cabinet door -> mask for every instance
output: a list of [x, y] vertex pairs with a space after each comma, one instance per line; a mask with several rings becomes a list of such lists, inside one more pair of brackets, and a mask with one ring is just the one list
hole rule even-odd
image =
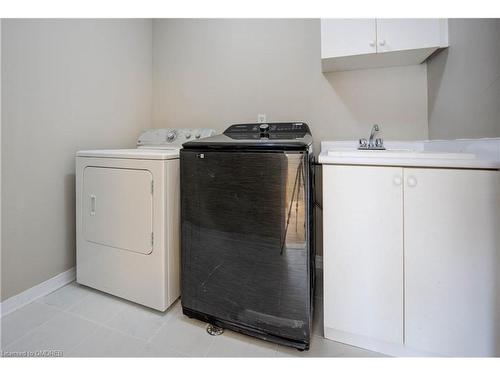
[[402, 344], [403, 340], [403, 207], [402, 168], [392, 167], [334, 166], [326, 164], [323, 168], [323, 197], [324, 219], [323, 223], [324, 241], [324, 326], [328, 328], [390, 343]]
[[375, 19], [321, 19], [321, 48], [322, 58], [358, 55], [363, 54], [376, 53], [376, 26]]
[[495, 171], [467, 170], [419, 169], [404, 169], [405, 183], [404, 191], [405, 257], [405, 281], [406, 285], [405, 302], [405, 343], [411, 348], [448, 356], [481, 356], [500, 355], [500, 239], [498, 233], [500, 229], [499, 215], [500, 209], [499, 186], [499, 173]]
[[447, 21], [439, 19], [377, 19], [376, 23], [377, 35], [377, 52], [384, 52], [428, 48], [435, 48], [442, 47], [444, 35], [448, 31], [444, 30]]

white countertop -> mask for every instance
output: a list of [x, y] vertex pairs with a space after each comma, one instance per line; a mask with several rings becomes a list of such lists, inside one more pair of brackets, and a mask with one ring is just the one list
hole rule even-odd
[[358, 141], [325, 141], [321, 143], [321, 152], [318, 159], [320, 164], [367, 165], [394, 166], [419, 167], [451, 168], [486, 169], [500, 169], [500, 138], [485, 138], [479, 139], [440, 140], [424, 141], [389, 141], [385, 142], [386, 151], [357, 150]]

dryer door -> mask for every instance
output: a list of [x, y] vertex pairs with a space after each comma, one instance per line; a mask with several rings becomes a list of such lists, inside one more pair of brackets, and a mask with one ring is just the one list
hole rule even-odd
[[152, 185], [153, 178], [150, 171], [146, 170], [96, 167], [86, 167], [83, 176], [82, 219], [84, 236], [85, 240], [102, 245], [143, 254], [151, 254], [153, 242], [152, 225], [153, 218]]

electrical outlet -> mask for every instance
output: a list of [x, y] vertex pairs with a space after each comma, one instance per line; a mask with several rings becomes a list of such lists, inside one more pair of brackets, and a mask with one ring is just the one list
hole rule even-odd
[[266, 120], [266, 114], [258, 114], [257, 119], [258, 123], [264, 123], [268, 122]]

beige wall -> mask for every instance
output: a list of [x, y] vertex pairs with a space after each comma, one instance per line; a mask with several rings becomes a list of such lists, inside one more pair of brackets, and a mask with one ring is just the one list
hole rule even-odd
[[221, 131], [234, 122], [255, 122], [259, 113], [265, 113], [268, 121], [305, 121], [311, 126], [317, 147], [320, 140], [350, 139], [368, 135], [372, 123], [380, 123], [385, 139], [426, 139], [428, 135], [427, 114], [427, 88], [426, 65], [323, 74], [321, 70], [320, 47], [320, 20], [188, 20], [153, 20], [154, 85], [153, 123], [155, 127], [212, 127]]
[[75, 211], [74, 154], [78, 149], [97, 148], [133, 147], [140, 132], [151, 124], [152, 46], [152, 22], [148, 20], [3, 20], [2, 25], [2, 187], [2, 300], [48, 279], [74, 266], [75, 258]]
[[500, 137], [500, 19], [450, 19], [449, 24], [450, 47], [436, 54], [428, 61], [429, 134], [431, 139], [477, 138], [484, 137]]
[[[267, 121], [304, 121], [310, 125], [315, 141], [315, 150], [319, 152], [319, 140], [355, 139], [368, 136], [372, 123], [380, 123], [383, 138], [407, 140], [428, 139], [427, 110], [427, 78], [426, 65], [388, 68], [325, 74], [321, 72], [320, 43], [320, 21], [316, 20], [167, 20], [153, 21], [153, 123], [155, 127], [212, 127], [222, 132], [229, 124], [240, 122], [255, 122], [259, 113], [267, 114]], [[318, 230], [316, 234], [318, 254], [321, 254], [321, 211], [317, 209]], [[321, 172], [318, 167], [318, 187], [321, 183]], [[321, 194], [317, 194], [317, 199], [321, 205]]]

